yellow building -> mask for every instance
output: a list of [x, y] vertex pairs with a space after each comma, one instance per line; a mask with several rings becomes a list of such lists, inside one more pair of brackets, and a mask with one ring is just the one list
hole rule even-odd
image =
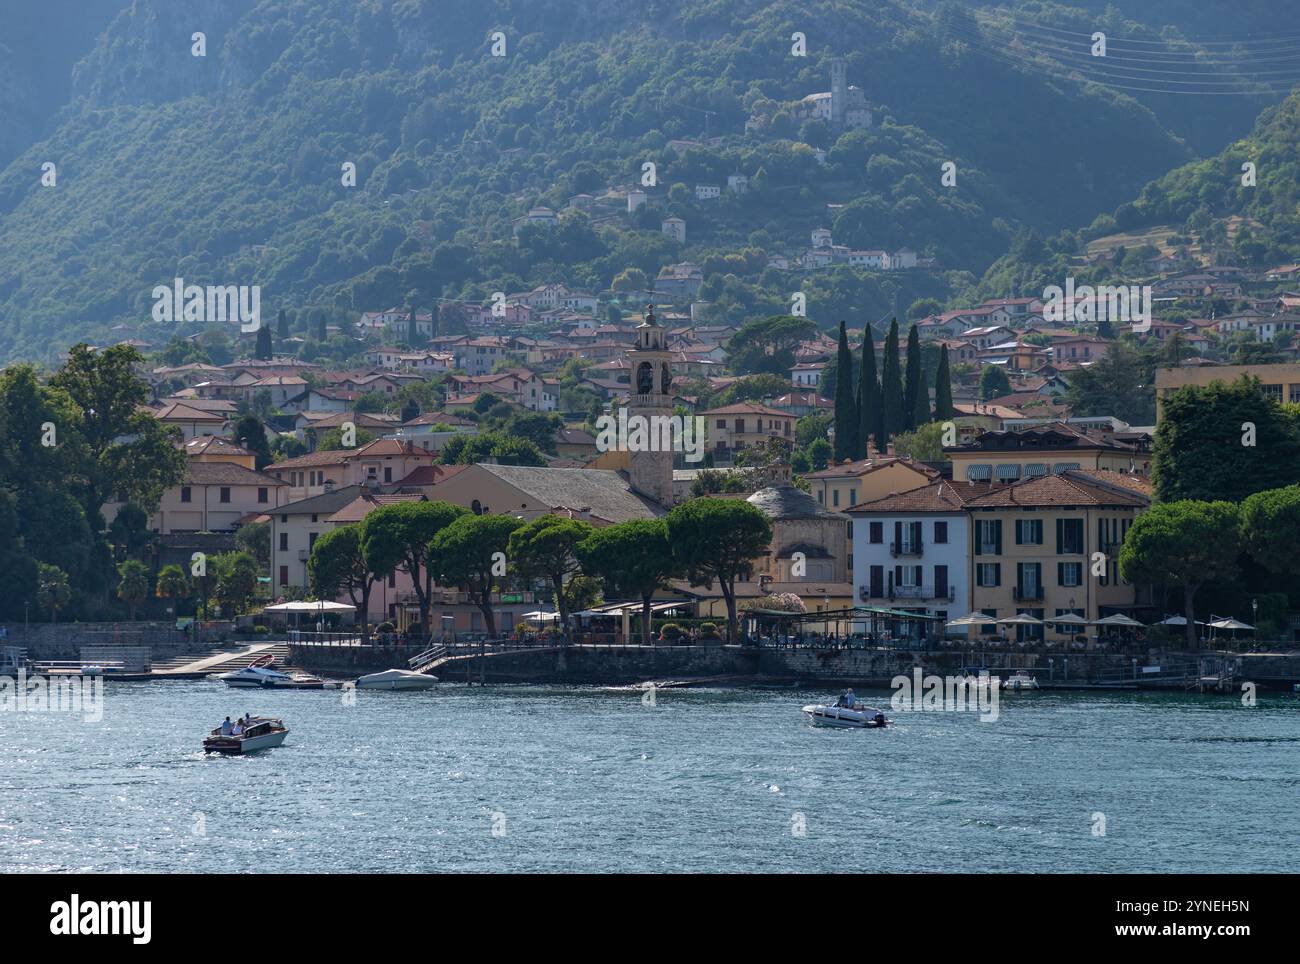
[[1156, 376], [1157, 421], [1162, 417], [1164, 397], [1186, 385], [1205, 387], [1216, 381], [1230, 383], [1245, 375], [1260, 379], [1263, 394], [1281, 403], [1300, 403], [1300, 364], [1262, 364], [1258, 365], [1221, 365], [1187, 366], [1175, 368], [1157, 368]]
[[894, 493], [903, 493], [932, 483], [940, 477], [940, 472], [910, 458], [888, 457], [841, 462], [802, 476], [810, 485], [810, 494], [825, 508], [842, 511], [854, 505], [879, 499]]
[[780, 439], [793, 447], [795, 417], [790, 413], [752, 402], [741, 402], [698, 413], [706, 419], [708, 448], [720, 462], [726, 463], [733, 453], [750, 446], [766, 444], [772, 438]]
[[1026, 428], [1019, 431], [988, 431], [963, 444], [943, 448], [945, 457], [951, 460], [953, 482], [976, 481], [1008, 482], [1060, 473], [1073, 469], [1100, 470], [1147, 475], [1151, 458], [1149, 445], [1144, 442], [1122, 442], [1107, 434], [1056, 422]]
[[[1082, 470], [1025, 479], [1000, 487], [967, 502], [964, 508], [971, 520], [970, 611], [988, 614], [990, 623], [972, 628], [972, 632], [993, 632], [995, 619], [1026, 613], [1041, 620], [1074, 612], [1088, 621], [1133, 609], [1139, 602], [1135, 587], [1120, 580], [1118, 562], [1120, 546], [1133, 520], [1150, 504], [1150, 485], [1146, 478], [1103, 470]], [[1043, 638], [1043, 627], [1017, 626], [1019, 639]]]

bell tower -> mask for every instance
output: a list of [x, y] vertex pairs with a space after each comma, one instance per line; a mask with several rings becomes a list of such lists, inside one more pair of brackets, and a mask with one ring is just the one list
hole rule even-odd
[[[652, 440], [662, 436], [657, 427], [672, 415], [671, 388], [672, 381], [671, 354], [666, 345], [665, 332], [655, 318], [652, 305], [647, 305], [645, 319], [635, 332], [636, 338], [635, 347], [627, 351], [631, 374], [628, 410], [629, 418], [640, 416], [645, 418], [650, 429], [647, 434]], [[629, 474], [632, 488], [667, 509], [673, 506], [673, 450], [662, 451], [662, 445], [658, 445], [659, 450], [630, 451], [629, 456]]]

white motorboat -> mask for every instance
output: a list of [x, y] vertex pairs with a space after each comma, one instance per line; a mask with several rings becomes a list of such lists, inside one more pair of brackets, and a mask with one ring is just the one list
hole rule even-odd
[[1032, 690], [1036, 690], [1040, 688], [1039, 684], [1035, 677], [1023, 671], [1019, 671], [1003, 680], [1001, 685], [1001, 689], [1015, 691]]
[[214, 729], [204, 741], [204, 751], [208, 753], [235, 754], [244, 754], [281, 745], [290, 731], [281, 720], [276, 718], [254, 717], [239, 735], [221, 733], [221, 726]]
[[812, 704], [803, 707], [802, 711], [811, 723], [815, 726], [839, 728], [881, 728], [889, 724], [882, 711], [872, 707], [861, 705], [851, 708], [832, 705]]
[[432, 675], [394, 668], [360, 677], [355, 683], [356, 689], [397, 690], [427, 690], [437, 685], [438, 678]]
[[299, 674], [291, 675], [263, 666], [249, 666], [230, 672], [217, 674], [216, 678], [223, 681], [229, 688], [323, 689], [325, 685], [324, 680]]

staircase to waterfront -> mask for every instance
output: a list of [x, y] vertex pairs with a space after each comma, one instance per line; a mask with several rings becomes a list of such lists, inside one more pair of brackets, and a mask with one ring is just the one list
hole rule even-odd
[[283, 666], [289, 655], [288, 645], [279, 643], [259, 643], [259, 644], [216, 647], [206, 652], [182, 654], [153, 662], [153, 674], [158, 675], [227, 672], [245, 667], [255, 660], [269, 654], [274, 655], [276, 663]]

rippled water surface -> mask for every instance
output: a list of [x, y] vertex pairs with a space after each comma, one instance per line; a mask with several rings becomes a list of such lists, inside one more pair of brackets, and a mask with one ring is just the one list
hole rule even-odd
[[[653, 707], [633, 693], [590, 688], [518, 687], [467, 688], [451, 683], [426, 693], [358, 693], [351, 707], [338, 691], [275, 693], [230, 691], [214, 681], [109, 684], [101, 722], [69, 714], [0, 713], [0, 871], [144, 871], [814, 871], [845, 867], [865, 871], [1299, 871], [1300, 865], [1300, 700], [1269, 695], [1251, 709], [1228, 697], [1132, 694], [1005, 694], [998, 722], [981, 724], [973, 713], [904, 713], [885, 731], [827, 731], [806, 726], [798, 708], [827, 692], [746, 690], [661, 690]], [[283, 716], [292, 731], [284, 747], [243, 758], [208, 758], [197, 749], [207, 728], [244, 711]]]

